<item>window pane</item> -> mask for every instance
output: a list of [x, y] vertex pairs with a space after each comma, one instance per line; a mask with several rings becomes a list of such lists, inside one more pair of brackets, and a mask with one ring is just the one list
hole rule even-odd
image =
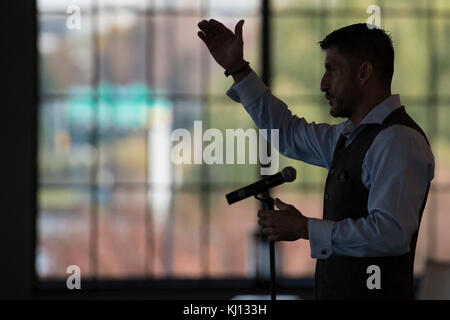
[[436, 164], [435, 177], [434, 183], [450, 183], [450, 129], [449, 125], [450, 121], [450, 105], [442, 105], [437, 110], [437, 119], [438, 123], [437, 136], [433, 142], [432, 146]]
[[[183, 145], [185, 138], [177, 137], [178, 140], [172, 142], [172, 152], [183, 146], [183, 151], [178, 151], [181, 157], [186, 150], [191, 154], [187, 159], [191, 164], [174, 164], [174, 180], [177, 184], [184, 183], [189, 184], [203, 182], [218, 186], [222, 183], [248, 183], [257, 178], [257, 174], [259, 157], [257, 152], [255, 153], [256, 163], [250, 166], [249, 154], [250, 145], [247, 137], [245, 148], [245, 160], [243, 164], [237, 164], [237, 139], [234, 140], [234, 147], [229, 153], [234, 153], [235, 157], [232, 164], [226, 164], [227, 146], [226, 129], [234, 130], [241, 129], [245, 131], [249, 129], [257, 136], [257, 132], [254, 128], [250, 117], [242, 106], [233, 104], [233, 102], [219, 100], [210, 103], [207, 109], [201, 112], [201, 104], [194, 101], [178, 102], [175, 108], [174, 116], [178, 124], [173, 128], [188, 130], [190, 137], [187, 146]], [[194, 156], [196, 145], [201, 146], [199, 160], [202, 164], [196, 164]], [[216, 130], [210, 140], [206, 140], [205, 136], [211, 129]], [[254, 141], [256, 148], [259, 141]], [[214, 160], [214, 163], [208, 162]]]
[[66, 92], [77, 93], [85, 93], [90, 91], [90, 87], [93, 75], [92, 52], [93, 49], [91, 39], [91, 20], [89, 15], [85, 14], [82, 17], [80, 29], [71, 29], [66, 25], [67, 17], [63, 15], [59, 16], [42, 14], [38, 16], [39, 26], [39, 35], [38, 39], [39, 51], [39, 58], [40, 90], [45, 93], [62, 93]]
[[320, 8], [322, 2], [321, 1], [311, 0], [299, 0], [295, 1], [289, 0], [274, 0], [272, 6], [276, 12], [280, 10], [290, 10], [299, 8], [303, 9], [308, 8]]
[[430, 118], [429, 114], [431, 109], [426, 101], [424, 104], [421, 100], [414, 102], [408, 102], [409, 99], [403, 99], [401, 94], [400, 96], [402, 104], [404, 105], [407, 112], [412, 118], [424, 131], [430, 141], [431, 138]]
[[89, 97], [78, 96], [76, 97], [69, 96], [65, 99], [44, 99], [41, 104], [39, 118], [39, 176], [41, 183], [89, 183], [90, 179], [94, 149], [91, 139], [93, 118], [92, 101]]
[[[72, 5], [74, 5], [80, 8], [82, 13], [87, 11], [91, 9], [93, 2], [92, 0], [37, 0], [37, 8], [40, 13], [51, 12], [56, 12], [67, 13], [67, 9]], [[71, 9], [70, 12], [74, 12]]]
[[[444, 0], [434, 0], [430, 1], [426, 0], [400, 0], [393, 2], [389, 2], [381, 0], [327, 0], [323, 1], [307, 0], [298, 0], [294, 1], [288, 0], [277, 0], [273, 1], [275, 9], [283, 9], [287, 8], [291, 9], [298, 8], [316, 8], [323, 7], [331, 10], [341, 8], [346, 8], [365, 9], [371, 5], [377, 5], [387, 10], [391, 8], [398, 8], [402, 9], [407, 8], [426, 8], [428, 4], [438, 7], [445, 7], [444, 2], [447, 2]], [[363, 16], [366, 14], [365, 10], [361, 12]]]
[[272, 2], [275, 10], [309, 9], [315, 9], [322, 8], [333, 11], [345, 8], [349, 8], [357, 10], [361, 12], [361, 19], [367, 19], [370, 15], [366, 13], [366, 9], [371, 5], [376, 5], [380, 6], [383, 13], [383, 9], [387, 11], [391, 8], [398, 8], [402, 9], [407, 8], [426, 8], [429, 2], [433, 3], [441, 1], [441, 2], [445, 2], [445, 0], [434, 0], [430, 1], [424, 0], [402, 0], [393, 2], [389, 2], [381, 0], [330, 0], [326, 1], [306, 0], [297, 0], [293, 1], [289, 0], [276, 0]]
[[138, 97], [127, 97], [123, 99], [115, 99], [111, 101], [100, 101], [100, 118], [99, 153], [100, 162], [99, 167], [100, 169], [98, 179], [99, 184], [111, 184], [115, 182], [145, 182], [147, 178], [147, 171], [146, 167], [148, 144], [148, 135], [150, 134], [145, 128], [145, 117], [147, 111], [145, 107], [145, 100], [140, 104]]
[[428, 40], [426, 19], [390, 18], [384, 18], [382, 26], [391, 33], [395, 51], [395, 56], [394, 75], [392, 85], [392, 91], [396, 93], [418, 96], [425, 95], [429, 92], [429, 45], [417, 45], [418, 43], [427, 44]]
[[[240, 104], [237, 104], [230, 100], [213, 102], [208, 107], [209, 124], [205, 123], [203, 131], [205, 132], [209, 127], [220, 131], [219, 138], [222, 138], [223, 153], [222, 157], [218, 157], [224, 164], [216, 164], [208, 165], [210, 182], [213, 184], [228, 183], [248, 184], [259, 178], [259, 166], [261, 159], [258, 152], [259, 137], [258, 132], [250, 116]], [[241, 148], [238, 152], [238, 140], [245, 137], [238, 132], [248, 133], [257, 139], [255, 139], [245, 138], [245, 158], [243, 164], [239, 164], [238, 160], [242, 155], [237, 153], [242, 152]], [[234, 140], [228, 141], [227, 136], [227, 129], [238, 136]], [[211, 155], [207, 150], [208, 146], [212, 145], [213, 141], [204, 142], [204, 154]], [[227, 153], [229, 158], [233, 153], [234, 157], [232, 164], [227, 164]], [[228, 143], [235, 148], [227, 148], [227, 143]], [[255, 159], [250, 159], [250, 154]], [[250, 160], [254, 161], [252, 165]]]
[[238, 17], [244, 14], [245, 15], [254, 14], [260, 11], [261, 1], [259, 0], [246, 0], [248, 1], [232, 0], [225, 1], [219, 0], [208, 0], [209, 9], [208, 13], [213, 16], [226, 15], [233, 15]]
[[145, 20], [143, 16], [128, 12], [124, 10], [118, 10], [115, 14], [104, 13], [99, 16], [99, 24], [101, 27], [99, 56], [100, 68], [100, 80], [99, 89], [102, 94], [106, 92], [139, 93], [144, 93], [147, 91], [146, 84], [147, 56]]
[[205, 223], [205, 213], [201, 201], [205, 200], [195, 192], [169, 193], [164, 196], [164, 191], [153, 190], [150, 196], [152, 212], [154, 249], [153, 262], [152, 266], [154, 277], [159, 278], [171, 277], [188, 278], [204, 276], [205, 268], [205, 261], [207, 261], [207, 244], [205, 240], [205, 236], [207, 231]]
[[153, 8], [157, 10], [163, 10], [167, 9], [176, 10], [192, 10], [195, 12], [200, 12], [201, 7], [203, 2], [205, 1], [199, 0], [153, 0]]
[[210, 198], [210, 227], [209, 262], [210, 270], [209, 275], [212, 277], [245, 277], [254, 275], [254, 261], [253, 236], [254, 232], [258, 230], [257, 219], [257, 212], [260, 207], [259, 201], [253, 198], [246, 199], [229, 206], [226, 201], [225, 192], [211, 193]]
[[150, 77], [151, 89], [158, 94], [194, 94], [198, 95], [202, 93], [201, 81], [207, 81], [204, 74], [205, 70], [201, 64], [200, 54], [207, 49], [202, 47], [202, 41], [197, 35], [198, 29], [197, 25], [202, 19], [199, 17], [189, 17], [161, 15], [157, 15], [151, 18], [152, 37], [152, 45], [147, 49], [149, 62], [151, 63]]
[[446, 0], [437, 0], [433, 1], [433, 7], [440, 9], [450, 9], [450, 2], [449, 2]]
[[152, 0], [97, 0], [98, 6], [102, 9], [112, 8], [113, 9], [118, 9], [122, 10], [125, 9], [144, 10], [149, 2], [154, 1]]
[[448, 20], [444, 19], [436, 19], [433, 21], [437, 34], [437, 38], [435, 42], [437, 47], [438, 63], [437, 67], [438, 73], [438, 91], [439, 95], [444, 96], [448, 96], [450, 91], [450, 61], [448, 57], [448, 53], [450, 50], [450, 24]]
[[[173, 117], [172, 130], [171, 134], [175, 132], [175, 130], [188, 130], [191, 139], [189, 142], [187, 150], [183, 148], [183, 152], [190, 152], [191, 156], [185, 159], [190, 163], [185, 163], [177, 164], [173, 162], [171, 157], [167, 162], [171, 163], [173, 171], [173, 182], [178, 187], [185, 188], [185, 187], [189, 188], [193, 187], [193, 184], [197, 184], [204, 180], [202, 174], [203, 170], [201, 165], [194, 164], [194, 139], [196, 138], [194, 130], [194, 121], [202, 121], [204, 106], [203, 100], [196, 100], [172, 99], [173, 107]], [[173, 137], [178, 140], [171, 141], [170, 137], [164, 140], [158, 140], [158, 142], [170, 146], [170, 153], [175, 152], [175, 150], [185, 142], [183, 137]], [[160, 149], [157, 144], [154, 146], [154, 150], [155, 157], [150, 159], [149, 161], [155, 160], [160, 162], [164, 161], [160, 157]], [[159, 166], [155, 163], [154, 169], [157, 170]]]
[[284, 17], [282, 18], [273, 18], [272, 23], [274, 28], [272, 33], [273, 41], [272, 49], [273, 51], [273, 82], [272, 89], [275, 95], [282, 95], [320, 94], [320, 82], [323, 70], [324, 58], [320, 48], [316, 43], [321, 39], [319, 33], [319, 19], [307, 19], [300, 17]]
[[146, 268], [145, 260], [149, 251], [149, 244], [147, 241], [147, 225], [145, 203], [146, 200], [145, 191], [122, 189], [115, 191], [105, 187], [100, 189], [99, 194], [100, 205], [99, 216], [98, 244], [99, 246], [99, 276], [103, 278], [111, 278], [146, 277]]
[[447, 187], [447, 191], [443, 191], [436, 194], [435, 199], [435, 209], [434, 216], [432, 222], [432, 229], [434, 233], [431, 239], [429, 258], [437, 262], [450, 262], [450, 249], [448, 245], [450, 239], [448, 229], [449, 224], [450, 226], [450, 217], [448, 213], [448, 209], [450, 205], [450, 195]]
[[387, 3], [385, 2], [386, 11], [387, 10], [392, 7], [393, 8], [401, 8], [399, 9], [407, 8], [411, 9], [420, 8], [424, 9], [431, 5], [432, 6], [436, 6], [440, 5], [437, 3], [441, 0], [430, 0], [432, 1], [426, 0], [412, 0], [414, 1], [408, 0], [400, 0], [395, 2]]
[[90, 198], [89, 194], [86, 190], [63, 188], [41, 188], [38, 195], [39, 203], [39, 212], [37, 220], [37, 228], [38, 240], [36, 256], [36, 269], [39, 277], [44, 278], [67, 277], [66, 268], [71, 265], [76, 265], [80, 267], [82, 276], [87, 277], [92, 276], [90, 265], [90, 250], [89, 246], [90, 236]]

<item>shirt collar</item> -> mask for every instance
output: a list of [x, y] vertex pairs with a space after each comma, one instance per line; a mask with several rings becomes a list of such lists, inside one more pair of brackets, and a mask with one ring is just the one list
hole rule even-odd
[[343, 129], [342, 134], [347, 137], [357, 128], [363, 125], [368, 124], [382, 124], [386, 117], [395, 110], [401, 106], [400, 97], [397, 93], [396, 95], [392, 95], [387, 98], [380, 103], [368, 113], [364, 119], [362, 120], [358, 126], [355, 126], [351, 120], [347, 120], [345, 124]]

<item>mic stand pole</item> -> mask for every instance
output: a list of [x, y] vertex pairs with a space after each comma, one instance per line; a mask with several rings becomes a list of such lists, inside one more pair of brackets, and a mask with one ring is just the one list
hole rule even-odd
[[[271, 300], [274, 301], [276, 300], [276, 279], [275, 256], [275, 251], [274, 242], [270, 241], [269, 245], [270, 255], [270, 280], [271, 296]], [[255, 198], [259, 200], [263, 203], [263, 210], [274, 210], [274, 199], [269, 195], [268, 191], [263, 191], [265, 192], [261, 193], [261, 197], [259, 197], [255, 195]]]

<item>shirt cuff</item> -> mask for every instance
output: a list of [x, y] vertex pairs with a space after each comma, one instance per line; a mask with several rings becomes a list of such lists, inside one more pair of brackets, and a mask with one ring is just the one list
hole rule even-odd
[[332, 255], [333, 251], [332, 246], [332, 231], [336, 221], [318, 219], [312, 218], [308, 218], [308, 234], [310, 243], [311, 251], [311, 257], [319, 259], [325, 259]]
[[245, 106], [247, 106], [252, 103], [262, 95], [268, 88], [264, 83], [253, 70], [247, 75], [247, 76], [238, 83], [234, 83], [226, 93], [230, 98], [236, 102], [241, 103]]

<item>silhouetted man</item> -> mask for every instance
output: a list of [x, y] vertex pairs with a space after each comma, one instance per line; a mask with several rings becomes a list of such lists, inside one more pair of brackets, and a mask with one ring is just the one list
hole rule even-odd
[[[324, 196], [323, 219], [307, 218], [293, 206], [276, 199], [277, 211], [260, 211], [258, 222], [270, 241], [293, 241], [299, 239], [309, 239], [312, 257], [317, 259], [315, 275], [315, 293], [317, 299], [410, 299], [414, 298], [413, 283], [413, 266], [418, 231], [430, 184], [434, 176], [434, 159], [425, 134], [409, 116], [401, 104], [399, 95], [391, 95], [391, 85], [394, 69], [394, 50], [390, 36], [380, 29], [370, 28], [365, 24], [356, 24], [336, 30], [320, 41], [320, 46], [326, 52], [325, 72], [319, 85], [330, 105], [330, 114], [334, 117], [343, 117], [349, 119], [336, 125], [311, 123], [292, 114], [284, 103], [272, 94], [243, 58], [243, 19], [235, 26], [235, 34], [218, 21], [212, 19], [199, 22], [199, 37], [204, 41], [213, 57], [236, 81], [227, 93], [235, 102], [241, 102], [259, 128], [268, 129], [279, 129], [279, 151], [286, 156], [328, 169]], [[373, 272], [378, 272], [379, 280], [372, 283], [370, 277]]]

